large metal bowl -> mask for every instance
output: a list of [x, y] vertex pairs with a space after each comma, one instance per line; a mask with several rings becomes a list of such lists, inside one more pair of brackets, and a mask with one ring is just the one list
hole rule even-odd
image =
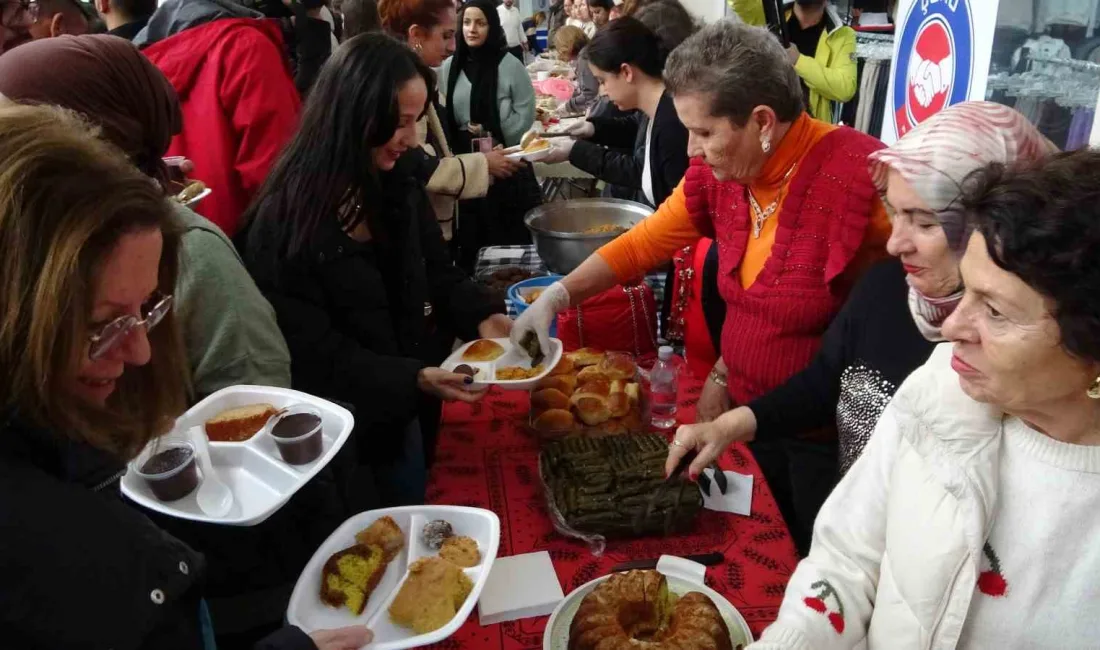
[[628, 229], [653, 213], [653, 209], [640, 203], [621, 199], [587, 198], [547, 203], [528, 212], [525, 218], [525, 224], [531, 232], [537, 253], [550, 271], [564, 275], [572, 271], [599, 248], [622, 233], [583, 234], [585, 230], [602, 225], [619, 225]]

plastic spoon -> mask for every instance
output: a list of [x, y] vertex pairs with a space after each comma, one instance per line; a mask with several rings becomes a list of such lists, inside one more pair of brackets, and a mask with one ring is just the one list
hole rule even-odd
[[200, 468], [203, 476], [203, 480], [198, 489], [196, 498], [199, 508], [207, 515], [213, 517], [224, 517], [232, 507], [234, 501], [232, 492], [227, 485], [218, 478], [211, 461], [208, 440], [202, 427], [195, 426], [190, 431], [190, 436], [193, 440], [198, 452]]

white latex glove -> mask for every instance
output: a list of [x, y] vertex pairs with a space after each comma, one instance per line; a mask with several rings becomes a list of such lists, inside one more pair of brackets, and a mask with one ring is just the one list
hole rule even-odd
[[550, 352], [549, 329], [557, 314], [568, 309], [570, 302], [570, 296], [563, 284], [559, 281], [552, 284], [516, 319], [510, 334], [510, 340], [514, 346], [519, 346], [525, 334], [532, 331], [536, 333], [542, 353], [549, 356]]
[[582, 139], [586, 139], [594, 136], [595, 132], [595, 126], [590, 122], [586, 120], [572, 123], [565, 127], [562, 131], [575, 138]]
[[539, 161], [546, 164], [554, 164], [568, 161], [572, 149], [576, 141], [571, 138], [566, 138], [562, 137], [551, 140], [551, 148], [549, 154]]

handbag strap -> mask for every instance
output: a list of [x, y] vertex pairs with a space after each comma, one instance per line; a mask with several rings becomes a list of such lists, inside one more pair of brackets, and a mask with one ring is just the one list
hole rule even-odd
[[[640, 306], [646, 325], [646, 330], [655, 351], [658, 347], [654, 332], [647, 327], [651, 320], [643, 297], [644, 285], [640, 284], [629, 287], [623, 286], [622, 291], [627, 295], [630, 306], [634, 352], [636, 358], [641, 356], [639, 326], [637, 319], [637, 311]], [[581, 347], [586, 347], [584, 332], [584, 320], [582, 306], [578, 304], [576, 308], [578, 333], [578, 337]], [[636, 303], [635, 291], [639, 295]]]

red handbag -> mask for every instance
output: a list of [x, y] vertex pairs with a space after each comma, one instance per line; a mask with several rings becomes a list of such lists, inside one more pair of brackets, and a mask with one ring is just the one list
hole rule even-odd
[[633, 286], [616, 286], [583, 302], [580, 306], [566, 310], [557, 316], [558, 335], [566, 351], [587, 347], [603, 350], [629, 353], [637, 359], [657, 353], [657, 313], [654, 293], [648, 285], [643, 283]]

